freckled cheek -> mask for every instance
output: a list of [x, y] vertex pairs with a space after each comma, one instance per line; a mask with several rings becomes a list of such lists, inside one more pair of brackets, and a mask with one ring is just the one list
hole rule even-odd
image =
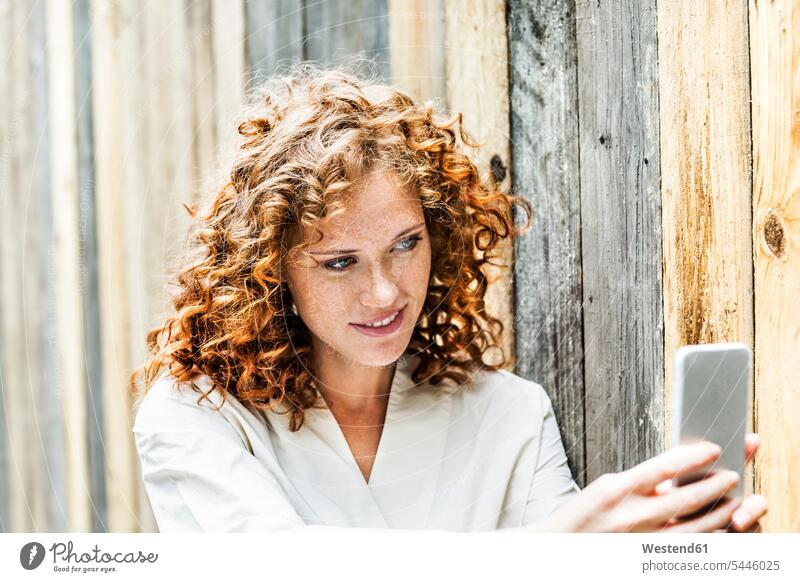
[[407, 277], [411, 281], [413, 281], [413, 289], [408, 290], [422, 301], [427, 295], [428, 286], [431, 269], [431, 251], [427, 239], [423, 248], [421, 248], [414, 261], [409, 265]]
[[407, 285], [407, 292], [418, 299], [424, 299], [427, 294], [430, 270], [430, 264], [423, 262], [412, 266], [407, 273], [405, 278], [408, 282], [404, 284]]
[[320, 278], [313, 281], [305, 291], [305, 306], [304, 315], [310, 319], [316, 321], [319, 327], [325, 327], [325, 323], [332, 325], [340, 325], [352, 310], [353, 303], [357, 300], [352, 286], [344, 282], [334, 282]]

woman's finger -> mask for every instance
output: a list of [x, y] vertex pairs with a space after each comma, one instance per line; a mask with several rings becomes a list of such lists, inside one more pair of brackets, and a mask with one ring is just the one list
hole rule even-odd
[[735, 531], [741, 532], [745, 532], [757, 525], [759, 520], [768, 512], [768, 505], [766, 499], [760, 495], [751, 495], [744, 499], [739, 508], [733, 513], [732, 520], [732, 526]]
[[735, 487], [739, 479], [738, 473], [730, 471], [721, 471], [709, 477], [674, 489], [665, 495], [653, 498], [653, 503], [655, 507], [655, 516], [660, 524], [666, 522], [671, 518], [682, 517], [686, 518], [699, 511], [704, 509], [710, 504], [725, 496], [726, 492]]
[[750, 463], [754, 458], [757, 452], [760, 445], [760, 437], [755, 433], [748, 433], [745, 438], [745, 464]]
[[731, 514], [737, 506], [738, 500], [732, 499], [728, 499], [718, 505], [712, 510], [698, 517], [688, 520], [680, 521], [663, 529], [665, 533], [708, 532], [725, 532], [731, 518]]
[[667, 493], [674, 488], [673, 481], [672, 479], [666, 479], [657, 485], [654, 492], [658, 495], [662, 495]]
[[621, 473], [626, 480], [630, 480], [633, 491], [646, 495], [653, 491], [657, 485], [665, 480], [691, 472], [711, 463], [717, 459], [721, 452], [719, 445], [706, 441], [677, 446], [657, 456], [647, 460]]
[[745, 531], [741, 532], [733, 528], [730, 524], [726, 529], [722, 530], [714, 530], [714, 533], [720, 532], [723, 533], [762, 533], [762, 527], [760, 523], [755, 523], [752, 527]]

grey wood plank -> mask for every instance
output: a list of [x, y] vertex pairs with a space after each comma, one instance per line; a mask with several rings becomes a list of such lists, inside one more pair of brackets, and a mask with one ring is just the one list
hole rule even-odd
[[663, 333], [662, 274], [656, 0], [577, 0], [577, 18], [582, 248], [584, 309], [586, 425], [586, 475], [588, 483], [604, 473], [626, 469], [663, 450]]
[[246, 38], [247, 60], [251, 80], [256, 83], [275, 73], [277, 67], [303, 59], [303, 0], [275, 0], [268, 2], [261, 0], [245, 0], [246, 20]]
[[29, 47], [31, 58], [31, 102], [34, 135], [38, 136], [36, 150], [32, 160], [31, 201], [37, 216], [31, 220], [31, 227], [35, 223], [35, 231], [29, 229], [30, 245], [41, 257], [40, 267], [37, 271], [37, 295], [28, 295], [23, 307], [26, 319], [37, 321], [40, 358], [39, 369], [34, 372], [31, 388], [39, 392], [30, 411], [33, 418], [33, 434], [28, 436], [42, 443], [41, 465], [37, 470], [36, 487], [44, 499], [46, 510], [46, 521], [38, 524], [38, 531], [68, 532], [67, 473], [64, 444], [63, 387], [60, 370], [56, 307], [57, 279], [53, 216], [54, 199], [60, 194], [53, 190], [50, 167], [48, 116], [49, 98], [46, 26], [46, 5], [33, 1], [31, 9]]
[[1, 114], [3, 125], [0, 180], [0, 280], [0, 334], [2, 338], [2, 392], [6, 437], [5, 460], [9, 473], [3, 475], [5, 491], [4, 528], [8, 531], [62, 531], [66, 525], [62, 406], [56, 354], [55, 299], [50, 181], [47, 72], [45, 45], [45, 12], [42, 2], [10, 3], [3, 22], [10, 34], [4, 35], [0, 43], [4, 66]]
[[375, 61], [384, 80], [388, 81], [390, 77], [388, 17], [388, 0], [304, 0], [304, 58], [324, 65], [335, 66], [352, 55], [361, 54]]
[[551, 397], [572, 471], [578, 485], [584, 486], [584, 413], [581, 267], [579, 158], [578, 145], [575, 15], [573, 1], [545, 0], [508, 0], [507, 11], [510, 65], [511, 119], [511, 171], [513, 192], [529, 200], [535, 209], [531, 231], [516, 241], [514, 270], [515, 284], [515, 325], [518, 362], [515, 372], [541, 384]]
[[[8, 445], [6, 435], [8, 429], [6, 420], [5, 391], [4, 381], [5, 375], [3, 367], [2, 357], [0, 357], [0, 533], [6, 533], [11, 531], [11, 527], [9, 509], [9, 488], [8, 484], [10, 464], [7, 452]], [[0, 336], [0, 355], [4, 350], [2, 333]], [[0, 266], [0, 273], [4, 272], [1, 264]], [[2, 323], [0, 320], [0, 327]]]
[[[6, 411], [8, 394], [6, 384], [10, 375], [5, 362], [12, 347], [7, 345], [6, 331], [12, 326], [5, 321], [8, 317], [3, 306], [12, 298], [6, 294], [7, 287], [3, 282], [11, 271], [11, 262], [7, 254], [11, 246], [5, 235], [0, 230], [0, 533], [11, 532], [10, 500], [11, 496], [11, 466], [10, 444], [7, 437], [9, 428]], [[10, 152], [13, 142], [13, 109], [9, 98], [12, 93], [11, 56], [12, 18], [0, 19], [0, 62], [4, 68], [4, 74], [0, 74], [0, 93], [6, 97], [0, 103], [0, 229], [7, 224], [3, 217], [10, 212], [10, 191], [11, 157]]]
[[79, 199], [80, 203], [80, 236], [82, 300], [84, 335], [84, 352], [87, 390], [87, 422], [89, 450], [89, 463], [92, 506], [92, 532], [107, 532], [107, 519], [105, 446], [103, 438], [102, 343], [100, 320], [100, 299], [99, 294], [94, 161], [92, 82], [92, 51], [89, 6], [89, 0], [77, 0], [73, 5], [74, 27], [76, 89]]

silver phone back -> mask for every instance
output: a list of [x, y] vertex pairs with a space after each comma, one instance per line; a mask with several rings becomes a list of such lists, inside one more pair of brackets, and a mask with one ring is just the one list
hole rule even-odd
[[722, 447], [722, 454], [713, 464], [699, 473], [688, 475], [677, 480], [679, 485], [699, 478], [708, 473], [720, 470], [733, 470], [739, 472], [740, 480], [735, 490], [727, 494], [731, 497], [743, 497], [744, 442], [748, 415], [748, 390], [752, 365], [752, 352], [747, 344], [737, 342], [681, 346], [676, 353], [673, 380], [673, 399], [672, 446], [706, 440], [716, 443]]

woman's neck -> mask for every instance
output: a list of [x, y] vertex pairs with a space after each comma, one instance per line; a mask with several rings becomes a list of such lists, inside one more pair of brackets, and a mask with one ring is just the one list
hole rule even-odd
[[380, 418], [384, 416], [396, 368], [395, 364], [384, 367], [373, 367], [360, 365], [344, 359], [340, 355], [331, 353], [326, 349], [315, 351], [314, 365], [320, 392], [331, 410], [339, 415], [351, 418]]

